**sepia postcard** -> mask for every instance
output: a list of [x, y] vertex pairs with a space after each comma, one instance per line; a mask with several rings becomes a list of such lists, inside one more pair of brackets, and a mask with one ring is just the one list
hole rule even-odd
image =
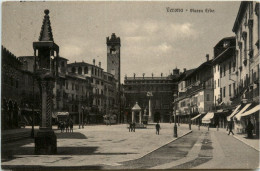
[[259, 169], [259, 114], [260, 110], [259, 97], [259, 1], [253, 1], [45, 1], [24, 1], [2, 1], [1, 48], [1, 170], [79, 170], [168, 169], [176, 170], [181, 169], [248, 169], [255, 170]]

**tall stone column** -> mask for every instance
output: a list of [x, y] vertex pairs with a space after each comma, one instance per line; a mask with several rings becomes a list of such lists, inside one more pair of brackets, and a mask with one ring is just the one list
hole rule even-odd
[[147, 96], [149, 99], [149, 111], [148, 122], [153, 122], [152, 108], [151, 99], [153, 95], [152, 92], [147, 92]]
[[151, 99], [150, 97], [149, 99], [149, 116], [148, 120], [149, 122], [153, 122], [152, 112]]
[[134, 110], [133, 112], [132, 110], [132, 122], [134, 122], [135, 116], [134, 117], [135, 113]]

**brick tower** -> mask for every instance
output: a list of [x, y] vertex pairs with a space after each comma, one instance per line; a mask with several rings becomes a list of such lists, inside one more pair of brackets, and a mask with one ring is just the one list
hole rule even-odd
[[120, 124], [122, 120], [121, 111], [121, 89], [120, 84], [121, 86], [120, 79], [121, 74], [120, 69], [120, 50], [121, 44], [120, 37], [118, 37], [114, 34], [116, 33], [112, 33], [111, 38], [107, 37], [106, 41], [107, 47], [107, 72], [113, 74], [115, 78], [116, 82], [116, 104], [118, 108], [118, 120]]
[[108, 72], [114, 75], [116, 80], [117, 80], [117, 88], [119, 88], [120, 84], [120, 74], [121, 76], [120, 69], [120, 48], [121, 46], [120, 37], [118, 37], [114, 34], [116, 33], [112, 33], [111, 38], [107, 37], [106, 43], [107, 45], [107, 72]]

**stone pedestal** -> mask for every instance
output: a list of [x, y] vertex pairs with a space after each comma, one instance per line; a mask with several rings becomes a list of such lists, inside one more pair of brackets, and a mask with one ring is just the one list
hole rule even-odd
[[35, 137], [35, 154], [48, 155], [57, 153], [57, 138], [53, 130], [52, 129], [52, 96], [52, 92], [54, 85], [53, 78], [47, 73], [39, 82], [41, 90], [41, 118], [40, 127], [39, 131]]
[[50, 130], [41, 128], [37, 134], [35, 138], [35, 154], [40, 155], [38, 154], [45, 155], [56, 154], [57, 152], [57, 138], [53, 130]]

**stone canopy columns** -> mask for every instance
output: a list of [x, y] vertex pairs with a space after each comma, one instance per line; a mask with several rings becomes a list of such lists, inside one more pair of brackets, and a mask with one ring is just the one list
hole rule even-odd
[[142, 113], [143, 112], [139, 111], [139, 122], [141, 125], [142, 121]]

